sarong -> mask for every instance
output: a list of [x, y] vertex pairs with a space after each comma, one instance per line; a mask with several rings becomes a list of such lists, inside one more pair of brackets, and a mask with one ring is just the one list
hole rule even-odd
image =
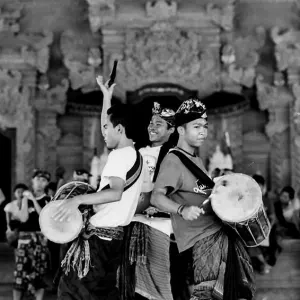
[[191, 300], [210, 300], [214, 299], [221, 300], [234, 300], [235, 296], [225, 296], [231, 293], [236, 293], [236, 299], [241, 298], [250, 300], [253, 299], [255, 290], [253, 269], [248, 255], [241, 240], [232, 231], [221, 229], [220, 231], [199, 241], [194, 245], [193, 250], [194, 289]]
[[37, 290], [45, 288], [46, 286], [44, 279], [49, 263], [49, 255], [47, 245], [47, 240], [42, 233], [38, 232], [20, 232], [19, 234], [18, 245], [16, 251], [16, 267], [14, 273], [14, 289], [19, 290], [23, 292], [28, 295], [34, 295]]
[[136, 265], [136, 292], [148, 299], [152, 300], [173, 300], [171, 286], [170, 263], [170, 257], [169, 253], [170, 247], [170, 237], [166, 234], [149, 226], [140, 224], [143, 226], [147, 226], [148, 230], [147, 239], [148, 237], [146, 264], [138, 263]]
[[[120, 264], [121, 260], [123, 240], [123, 231], [119, 228], [119, 234], [116, 234], [118, 230], [114, 229], [111, 230], [113, 238], [108, 241], [110, 229], [103, 229], [107, 239], [100, 238], [99, 235], [102, 229], [96, 229], [97, 233], [90, 236], [83, 242], [88, 242], [89, 254], [89, 260], [90, 262], [88, 272], [81, 278], [78, 272], [78, 264], [72, 259], [70, 267], [65, 273], [64, 271], [61, 276], [58, 288], [58, 299], [69, 300], [67, 299], [88, 300], [117, 300], [121, 298], [117, 286], [117, 270]], [[87, 261], [84, 261], [87, 256], [87, 252], [82, 248], [80, 252], [73, 252], [84, 258], [79, 260], [83, 264]], [[71, 251], [73, 245], [80, 244], [77, 239], [69, 249]], [[68, 253], [65, 258], [67, 262]]]

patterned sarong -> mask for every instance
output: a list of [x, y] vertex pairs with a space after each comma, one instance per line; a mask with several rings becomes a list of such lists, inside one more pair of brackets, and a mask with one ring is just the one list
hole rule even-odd
[[170, 269], [170, 257], [169, 253], [170, 247], [170, 237], [166, 234], [149, 226], [148, 226], [141, 223], [138, 225], [147, 227], [147, 249], [146, 264], [136, 263], [136, 292], [148, 299], [165, 300], [172, 300], [171, 280]]
[[16, 267], [14, 273], [15, 282], [14, 283], [14, 289], [22, 291], [29, 295], [34, 295], [36, 290], [42, 289], [46, 287], [46, 285], [43, 278], [47, 270], [49, 263], [49, 255], [47, 245], [47, 240], [42, 233], [38, 232], [20, 232], [19, 235], [18, 246], [16, 250]]
[[[193, 248], [193, 264], [195, 285], [191, 300], [210, 300], [214, 299], [221, 300], [229, 300], [227, 295], [233, 292], [240, 298], [244, 298], [250, 300], [253, 298], [255, 290], [254, 283], [253, 269], [251, 265], [250, 259], [240, 239], [237, 237], [232, 238], [233, 233], [228, 234], [222, 229], [216, 233], [201, 240], [196, 243]], [[234, 300], [234, 298], [229, 299]]]

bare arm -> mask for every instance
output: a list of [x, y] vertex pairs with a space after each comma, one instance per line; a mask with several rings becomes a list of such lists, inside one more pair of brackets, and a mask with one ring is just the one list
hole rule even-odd
[[66, 200], [60, 205], [57, 211], [52, 217], [56, 220], [63, 221], [68, 220], [73, 211], [78, 208], [78, 206], [82, 204], [89, 205], [103, 204], [107, 203], [116, 202], [121, 200], [125, 185], [125, 183], [123, 179], [116, 177], [110, 177], [110, 188], [92, 194], [76, 196], [76, 197]]
[[[151, 200], [151, 204], [155, 206], [162, 211], [168, 212], [173, 214], [177, 214], [178, 210], [182, 205], [178, 204], [166, 196], [167, 192], [167, 188], [157, 188], [159, 189], [155, 189], [152, 193]], [[184, 206], [181, 212], [181, 215], [183, 219], [190, 221], [197, 219], [200, 215], [204, 213], [203, 209], [200, 208], [196, 206], [190, 206], [184, 205]]]
[[29, 216], [28, 207], [28, 198], [26, 197], [25, 196], [22, 200], [21, 208], [19, 218], [20, 216], [20, 220], [23, 224], [24, 223], [28, 220]]
[[103, 81], [103, 77], [102, 76], [98, 76], [96, 79], [97, 83], [99, 86], [102, 92], [103, 96], [103, 102], [101, 116], [101, 130], [103, 137], [104, 135], [104, 129], [105, 125], [107, 122], [107, 111], [111, 106], [111, 102], [113, 91], [115, 84], [114, 84], [110, 87], [108, 87], [108, 80], [104, 85]]
[[11, 213], [10, 212], [6, 212], [6, 216], [7, 230], [10, 231], [11, 231], [10, 225], [11, 217]]

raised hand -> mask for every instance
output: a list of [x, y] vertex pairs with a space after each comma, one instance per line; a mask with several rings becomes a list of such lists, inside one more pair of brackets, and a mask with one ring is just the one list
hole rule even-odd
[[103, 94], [103, 98], [109, 98], [109, 100], [112, 96], [114, 88], [116, 84], [115, 83], [108, 87], [108, 84], [109, 80], [104, 83], [103, 82], [103, 76], [100, 75], [96, 77], [96, 79], [97, 83], [101, 90]]

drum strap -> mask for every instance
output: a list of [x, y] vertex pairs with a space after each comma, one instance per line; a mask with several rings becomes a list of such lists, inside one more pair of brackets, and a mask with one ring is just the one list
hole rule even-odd
[[213, 188], [214, 184], [213, 180], [206, 174], [192, 161], [184, 154], [182, 152], [175, 149], [173, 149], [168, 153], [172, 153], [178, 157], [186, 168], [203, 184], [209, 189]]
[[[143, 160], [142, 156], [138, 150], [136, 150], [136, 160], [134, 164], [131, 169], [127, 172], [126, 176], [126, 180], [124, 189], [123, 193], [124, 192], [132, 186], [138, 179], [142, 171], [143, 165]], [[102, 188], [102, 190], [105, 190], [110, 188], [109, 184]]]

